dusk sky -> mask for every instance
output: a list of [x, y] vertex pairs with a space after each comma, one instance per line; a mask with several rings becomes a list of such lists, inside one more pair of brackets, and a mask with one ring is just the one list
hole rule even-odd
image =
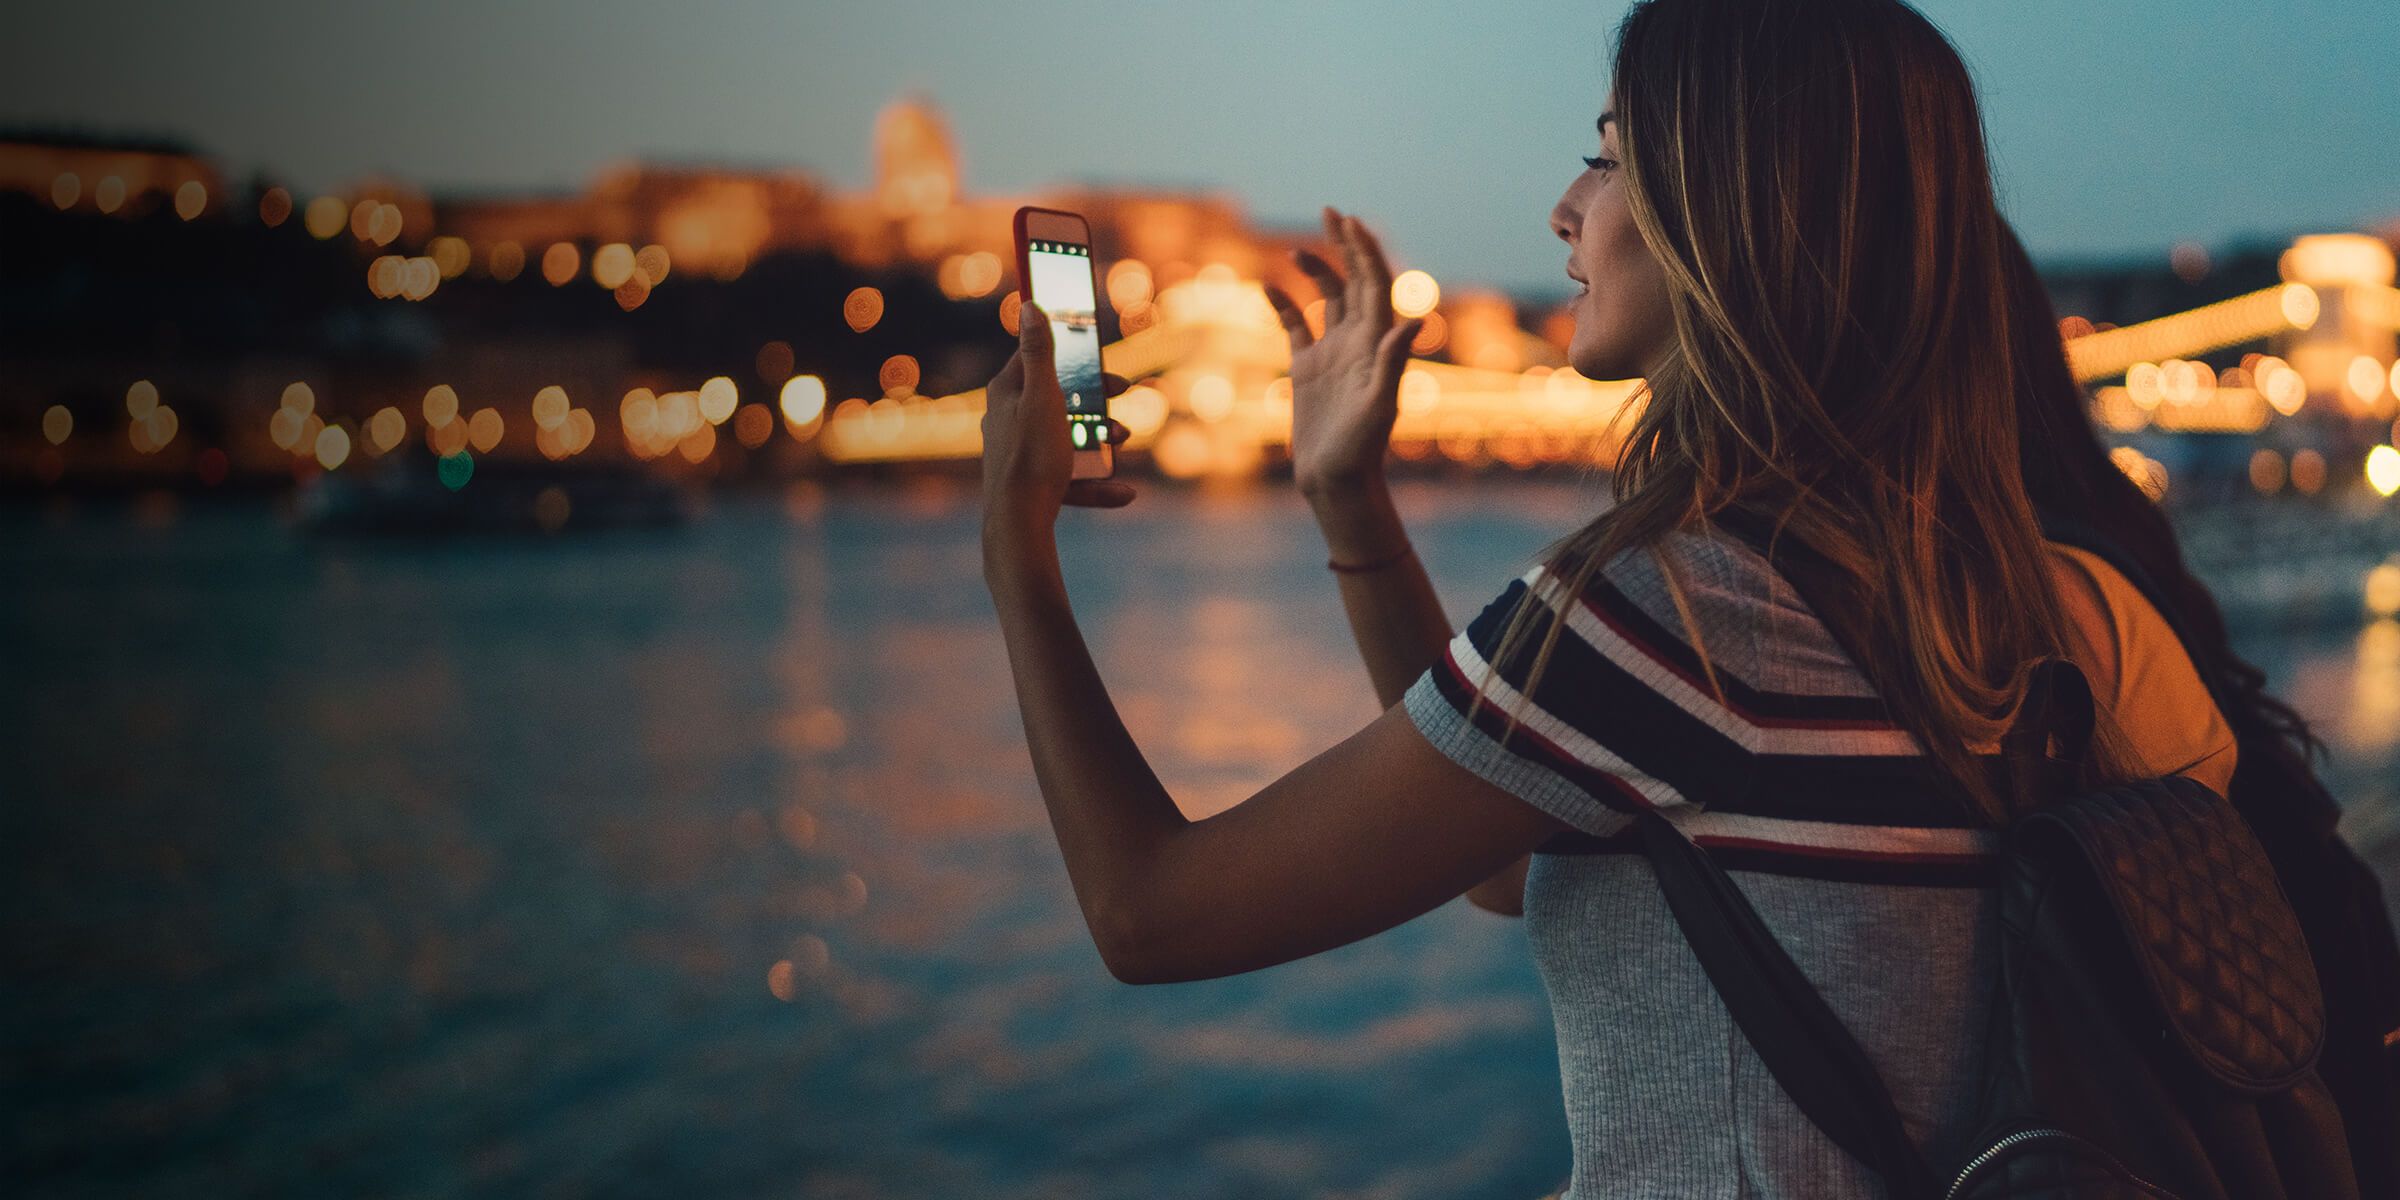
[[[1426, 4], [1194, 2], [590, 3], [439, 0], [377, 5], [240, 1], [220, 4], [52, 5], [16, 21], [0, 52], [0, 124], [184, 138], [237, 174], [261, 167], [306, 190], [331, 190], [371, 173], [396, 175], [433, 190], [577, 190], [605, 165], [630, 157], [806, 168], [840, 190], [865, 182], [874, 113], [898, 94], [922, 92], [947, 112], [972, 194], [1014, 194], [1063, 181], [1216, 189], [1240, 197], [1262, 224], [1309, 224], [1323, 202], [1366, 214], [1400, 261], [1450, 280], [1563, 290], [1563, 250], [1545, 228], [1544, 215], [1590, 149], [1620, 0]], [[2220, 248], [2240, 238], [2359, 227], [2400, 216], [2400, 7], [2391, 0], [1928, 0], [1922, 6], [1957, 42], [1978, 75], [2006, 208], [2044, 261], [2158, 255], [2185, 239]]]

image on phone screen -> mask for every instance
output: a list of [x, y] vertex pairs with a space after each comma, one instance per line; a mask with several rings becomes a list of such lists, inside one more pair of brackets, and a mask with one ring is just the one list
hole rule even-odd
[[1089, 247], [1070, 243], [1035, 240], [1028, 247], [1031, 297], [1051, 321], [1057, 375], [1067, 402], [1071, 443], [1078, 449], [1097, 446], [1105, 440], [1105, 406], [1096, 301]]

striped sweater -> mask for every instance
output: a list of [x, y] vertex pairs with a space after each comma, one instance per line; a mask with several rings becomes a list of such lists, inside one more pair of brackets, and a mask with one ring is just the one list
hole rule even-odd
[[[1507, 586], [1409, 689], [1403, 705], [1428, 742], [1471, 771], [1573, 826], [1535, 855], [1525, 883], [1526, 931], [1552, 1006], [1575, 1163], [1567, 1198], [1883, 1196], [1875, 1176], [1831, 1143], [1787, 1098], [1731, 1021], [1664, 904], [1632, 823], [1640, 809], [1657, 808], [1715, 854], [1880, 1070], [1910, 1132], [1938, 1165], [1954, 1160], [1968, 1135], [1982, 1025], [1994, 969], [1993, 835], [1931, 787], [1932, 765], [1823, 626], [1759, 553], [1727, 532], [1706, 528], [1672, 533], [1653, 550], [1627, 551], [1594, 575], [1579, 598], [1538, 565]], [[2114, 570], [2082, 551], [2053, 545], [2053, 567], [2085, 638], [2078, 660], [2147, 763], [2178, 766], [2222, 791], [2233, 772], [2233, 738], [2164, 622]], [[1533, 636], [1497, 670], [1491, 661], [1512, 612], [1537, 604]], [[1549, 622], [1565, 623], [1531, 702], [1519, 690]], [[1523, 703], [1517, 733], [1500, 743], [1508, 713]], [[1712, 687], [1693, 642], [1695, 632], [1721, 687]]]

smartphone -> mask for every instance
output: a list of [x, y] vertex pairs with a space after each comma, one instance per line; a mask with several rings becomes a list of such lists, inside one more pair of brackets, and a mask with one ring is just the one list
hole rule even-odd
[[1113, 448], [1107, 439], [1107, 403], [1103, 382], [1098, 321], [1098, 285], [1088, 222], [1080, 214], [1029, 206], [1017, 210], [1014, 223], [1018, 277], [1027, 297], [1050, 319], [1059, 386], [1065, 395], [1073, 460], [1071, 479], [1109, 478], [1114, 472]]

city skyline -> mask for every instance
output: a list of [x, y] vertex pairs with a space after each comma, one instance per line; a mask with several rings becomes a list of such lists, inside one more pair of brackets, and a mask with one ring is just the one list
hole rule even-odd
[[[443, 195], [578, 191], [624, 160], [796, 168], [844, 191], [866, 185], [875, 112], [901, 94], [922, 94], [951, 115], [970, 194], [1008, 194], [1075, 185], [1175, 188], [1237, 197], [1257, 225], [1305, 229], [1321, 202], [1358, 210], [1383, 228], [1396, 257], [1444, 277], [1531, 290], [1561, 286], [1558, 251], [1542, 220], [1588, 142], [1610, 31], [1625, 5], [1524, 4], [1495, 22], [1334, 4], [1310, 8], [1054, 5], [1035, 30], [1013, 15], [945, 4], [825, 11], [723, 3], [672, 16], [647, 10], [436, 4], [344, 14], [275, 1], [193, 14], [160, 7], [129, 22], [55, 13], [0, 53], [0, 122], [185, 139], [236, 177], [261, 169], [304, 189], [330, 190], [383, 174]], [[2045, 260], [2157, 257], [2179, 241], [2216, 248], [2305, 229], [2363, 228], [2400, 216], [2400, 148], [2387, 135], [2395, 115], [2371, 48], [2400, 41], [2400, 7], [2362, 3], [2309, 5], [2297, 14], [2216, 0], [2168, 25], [2130, 11], [2091, 13], [2054, 3], [1989, 7], [1947, 0], [1921, 6], [1948, 30], [1979, 76], [2004, 205]], [[1015, 94], [1030, 112], [1088, 111], [1080, 136], [1027, 124], [1004, 101]], [[1130, 67], [1121, 46], [1141, 46], [1149, 57]]]

